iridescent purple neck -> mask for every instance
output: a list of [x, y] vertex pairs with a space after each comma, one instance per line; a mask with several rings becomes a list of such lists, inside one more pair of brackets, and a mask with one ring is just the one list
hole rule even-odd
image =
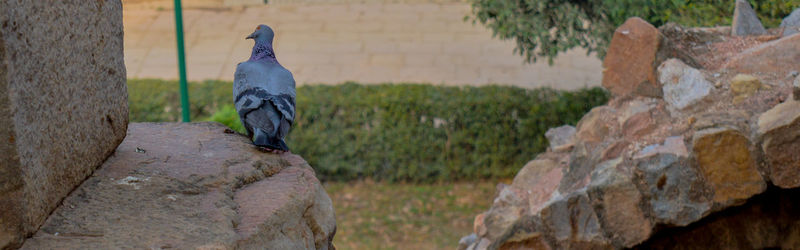
[[249, 61], [277, 61], [274, 52], [272, 48], [272, 44], [265, 42], [256, 42], [252, 50], [251, 56]]

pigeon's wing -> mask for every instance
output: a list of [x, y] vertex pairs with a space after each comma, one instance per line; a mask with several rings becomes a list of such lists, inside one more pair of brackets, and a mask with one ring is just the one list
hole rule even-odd
[[261, 75], [257, 66], [259, 66], [251, 62], [243, 62], [238, 65], [234, 76], [233, 91], [233, 96], [235, 109], [236, 109], [242, 123], [251, 137], [253, 133], [252, 128], [253, 126], [245, 119], [247, 114], [264, 104], [264, 100], [251, 95], [244, 94], [245, 91], [256, 88], [255, 76], [256, 77]]
[[270, 136], [281, 139], [286, 135], [294, 120], [295, 114], [295, 96], [294, 81], [290, 72], [279, 66], [270, 68], [260, 67], [264, 64], [254, 64], [247, 62], [238, 66], [234, 81], [234, 102], [240, 118], [249, 131], [259, 128]]
[[267, 86], [264, 87], [268, 93], [274, 96], [274, 98], [269, 99], [275, 104], [278, 109], [290, 123], [294, 121], [295, 115], [295, 101], [296, 95], [295, 86], [295, 82], [291, 73], [280, 65], [275, 65], [275, 67], [270, 68]]

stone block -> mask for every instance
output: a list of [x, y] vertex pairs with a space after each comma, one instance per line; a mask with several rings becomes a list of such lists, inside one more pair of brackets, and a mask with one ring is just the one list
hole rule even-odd
[[706, 182], [713, 190], [712, 202], [723, 205], [731, 205], [760, 193], [766, 189], [766, 184], [757, 169], [755, 158], [751, 153], [752, 142], [737, 129], [723, 126], [717, 126], [698, 131], [694, 134], [692, 150], [697, 162], [698, 167]]
[[782, 20], [780, 27], [784, 28], [783, 35], [781, 36], [785, 37], [799, 33], [800, 33], [800, 8], [797, 8], [788, 16]]
[[659, 80], [662, 86], [664, 93], [664, 98], [671, 106], [680, 110], [691, 106], [701, 101], [709, 95], [713, 86], [703, 75], [700, 71], [689, 66], [677, 59], [669, 59], [662, 64], [658, 69], [659, 73]]
[[649, 96], [661, 96], [661, 91], [657, 84], [654, 64], [662, 36], [656, 28], [641, 18], [630, 18], [616, 30], [613, 36], [603, 63], [604, 70], [602, 81], [602, 85], [615, 95], [622, 95], [637, 94]]
[[737, 74], [731, 81], [730, 89], [733, 95], [734, 99], [734, 103], [739, 103], [745, 99], [749, 97], [755, 93], [759, 90], [764, 88], [764, 86], [759, 79], [751, 75], [745, 74]]
[[762, 140], [762, 149], [766, 157], [766, 161], [769, 168], [770, 178], [773, 184], [782, 188], [794, 188], [800, 186], [800, 102], [793, 100], [789, 100], [778, 105], [766, 112], [760, 115], [758, 122], [758, 133]]
[[800, 42], [800, 36], [790, 36], [768, 42], [749, 49], [730, 59], [723, 67], [733, 72], [751, 74], [759, 73], [763, 74], [774, 73], [780, 75], [785, 75], [793, 71], [800, 71]]
[[223, 133], [226, 127], [217, 123], [134, 123], [129, 126], [128, 135], [114, 154], [87, 180], [68, 196], [33, 237], [26, 240], [23, 249], [167, 249], [332, 249], [332, 239], [337, 229], [331, 200], [316, 177], [312, 168], [300, 157], [289, 153], [281, 155], [259, 152], [245, 136]]
[[122, 3], [118, 0], [82, 1], [33, 1], [11, 0], [0, 3], [0, 76], [0, 154], [0, 223], [0, 248], [19, 246], [23, 238], [33, 233], [64, 198], [102, 163], [125, 137], [128, 120], [127, 96], [125, 83], [126, 73], [123, 57]]
[[646, 240], [652, 232], [653, 225], [642, 209], [640, 204], [643, 200], [643, 196], [632, 181], [631, 174], [620, 170], [621, 158], [617, 158], [600, 163], [597, 168], [592, 174], [592, 180], [588, 187], [588, 194], [594, 206], [599, 220], [606, 235], [609, 235], [612, 244], [618, 247], [631, 247]]
[[758, 18], [756, 13], [748, 1], [744, 0], [736, 0], [734, 14], [732, 24], [732, 35], [735, 36], [763, 35], [767, 33], [766, 30]]

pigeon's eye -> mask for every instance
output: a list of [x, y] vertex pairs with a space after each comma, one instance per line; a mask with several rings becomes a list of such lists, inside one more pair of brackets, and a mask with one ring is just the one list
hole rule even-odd
[[260, 30], [260, 26], [257, 26], [256, 30]]

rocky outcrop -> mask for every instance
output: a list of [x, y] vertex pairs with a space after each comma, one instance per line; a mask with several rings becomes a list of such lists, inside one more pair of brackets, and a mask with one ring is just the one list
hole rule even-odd
[[128, 121], [127, 98], [125, 82], [126, 73], [123, 57], [122, 7], [120, 0], [78, 1], [36, 1], [11, 0], [0, 2], [0, 107], [0, 201], [0, 248], [20, 246], [23, 238], [33, 233], [66, 195], [78, 185], [109, 156], [125, 136]]
[[732, 35], [737, 36], [760, 35], [766, 34], [766, 30], [763, 26], [758, 17], [756, 13], [750, 4], [747, 0], [736, 0], [735, 7], [732, 24]]
[[782, 34], [784, 37], [800, 33], [800, 8], [797, 8], [788, 16], [782, 20], [780, 27], [784, 29], [783, 34]]
[[35, 235], [24, 242], [23, 249], [118, 249], [122, 248], [149, 249], [175, 248], [181, 249], [332, 249], [332, 239], [336, 229], [332, 203], [310, 166], [299, 156], [291, 154], [277, 155], [258, 151], [244, 136], [224, 133], [226, 127], [217, 123], [134, 123], [129, 126], [127, 137], [112, 156], [88, 179], [67, 197]]
[[758, 73], [771, 73], [781, 75], [785, 75], [791, 72], [800, 70], [799, 61], [800, 63], [800, 35], [793, 35], [765, 43], [747, 50], [731, 59], [725, 66], [725, 67], [734, 72], [751, 74]]
[[[510, 185], [502, 185], [490, 209], [476, 216], [474, 233], [461, 241], [460, 249], [542, 249], [699, 248], [703, 249], [800, 248], [800, 230], [786, 230], [800, 224], [799, 202], [795, 199], [800, 182], [800, 103], [792, 97], [800, 59], [795, 57], [798, 36], [762, 38], [764, 41], [733, 37], [722, 28], [709, 30], [668, 25], [657, 30], [642, 24], [636, 25], [653, 39], [616, 39], [623, 35], [641, 35], [630, 23], [640, 23], [641, 19], [631, 19], [618, 29], [610, 46], [608, 58], [617, 58], [604, 72], [611, 75], [603, 83], [614, 95], [607, 105], [594, 108], [579, 121], [573, 134], [563, 128], [551, 130], [548, 136], [555, 145], [524, 166]], [[662, 35], [675, 48], [686, 50], [675, 54], [698, 58], [692, 64], [678, 58], [658, 59], [654, 52], [660, 43]], [[647, 53], [632, 54], [620, 48], [649, 48]], [[747, 46], [729, 47], [731, 41], [746, 41]], [[660, 90], [641, 92], [646, 87]], [[632, 70], [627, 77], [622, 69]]]
[[639, 18], [631, 18], [618, 28], [615, 32], [603, 63], [604, 70], [602, 84], [606, 88], [615, 96], [634, 95], [640, 95], [658, 97], [662, 96], [662, 91], [658, 84], [656, 73], [657, 67], [665, 60], [671, 58], [681, 58], [686, 63], [697, 66], [695, 60], [681, 51], [654, 26]]

